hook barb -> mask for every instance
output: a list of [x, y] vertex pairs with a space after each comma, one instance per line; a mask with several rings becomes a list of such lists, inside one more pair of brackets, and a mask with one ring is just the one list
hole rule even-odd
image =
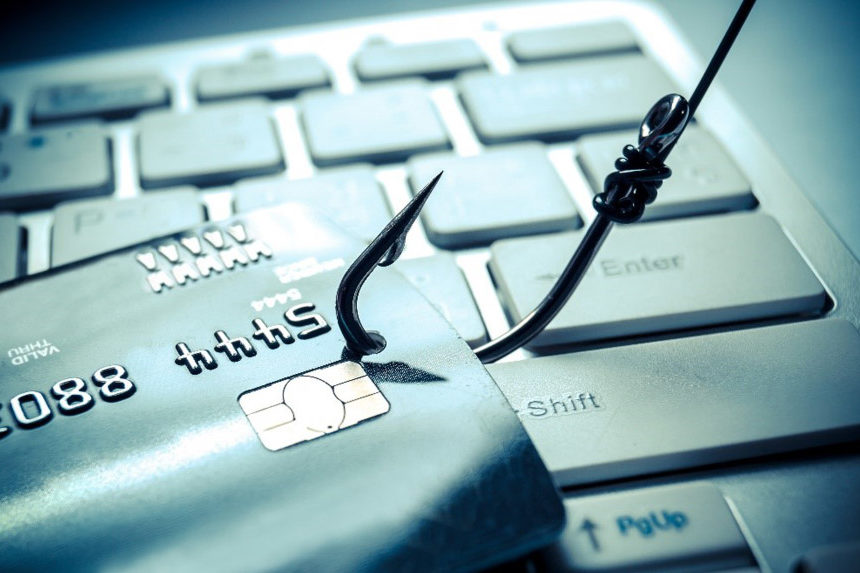
[[427, 185], [412, 198], [409, 202], [385, 227], [379, 234], [355, 260], [345, 273], [338, 287], [335, 306], [338, 324], [347, 344], [347, 349], [359, 356], [380, 353], [386, 346], [385, 338], [378, 332], [366, 330], [361, 323], [358, 313], [358, 297], [361, 288], [376, 266], [388, 266], [397, 260], [405, 249], [406, 236], [442, 175], [441, 170]]

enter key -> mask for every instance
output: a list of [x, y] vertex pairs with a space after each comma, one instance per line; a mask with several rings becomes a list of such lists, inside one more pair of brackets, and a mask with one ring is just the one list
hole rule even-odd
[[573, 571], [659, 570], [666, 571], [714, 570], [755, 565], [751, 552], [723, 496], [715, 486], [706, 481], [623, 492], [566, 499], [567, 526], [560, 540], [547, 554], [552, 570]]
[[[761, 213], [746, 213], [635, 225], [613, 230], [574, 294], [554, 320], [530, 343], [530, 347], [542, 347], [793, 315], [820, 313], [827, 299], [823, 287], [774, 219]], [[502, 299], [515, 321], [522, 319], [543, 299], [578, 244], [581, 233], [499, 241], [491, 247], [490, 269], [497, 282]]]

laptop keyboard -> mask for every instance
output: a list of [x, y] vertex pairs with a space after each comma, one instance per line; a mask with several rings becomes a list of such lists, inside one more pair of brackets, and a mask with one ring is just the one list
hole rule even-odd
[[[440, 169], [446, 173], [410, 237], [398, 269], [474, 347], [528, 313], [548, 290], [595, 214], [589, 204], [625, 144], [636, 142], [634, 129], [655, 100], [669, 92], [687, 93], [695, 75], [684, 57], [672, 60], [678, 45], [660, 44], [664, 21], [623, 5], [558, 9], [549, 5], [496, 8], [228, 37], [0, 70], [0, 170], [0, 283], [17, 279], [252, 210], [294, 201], [310, 204], [362, 240], [370, 239]], [[556, 548], [530, 559], [525, 567], [575, 570], [768, 568], [768, 559], [718, 487], [706, 481], [592, 495], [589, 485], [687, 469], [857, 439], [860, 418], [856, 374], [860, 369], [857, 298], [845, 276], [822, 267], [849, 260], [848, 276], [857, 276], [857, 262], [843, 254], [826, 264], [809, 245], [811, 207], [780, 196], [778, 185], [738, 154], [737, 125], [716, 122], [727, 103], [704, 108], [667, 161], [674, 173], [640, 223], [614, 231], [568, 306], [529, 347], [490, 369], [559, 483], [568, 490], [568, 530]], [[792, 417], [772, 415], [802, 395], [818, 394], [817, 404], [845, 404]], [[742, 140], [750, 156], [759, 154], [758, 142]], [[784, 566], [785, 550], [770, 560]], [[779, 384], [762, 386], [762, 373]]]

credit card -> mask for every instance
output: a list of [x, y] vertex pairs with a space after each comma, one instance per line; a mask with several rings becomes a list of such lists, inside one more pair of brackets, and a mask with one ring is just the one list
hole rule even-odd
[[551, 542], [563, 527], [563, 511], [554, 484], [511, 408], [470, 348], [394, 267], [378, 270], [363, 289], [359, 307], [366, 326], [383, 332], [389, 344], [382, 353], [358, 361], [346, 353], [334, 312], [335, 291], [343, 272], [364, 246], [307, 207], [286, 205], [198, 228], [20, 282], [0, 292], [0, 465], [0, 570], [49, 570], [193, 571], [475, 569], [502, 562]]

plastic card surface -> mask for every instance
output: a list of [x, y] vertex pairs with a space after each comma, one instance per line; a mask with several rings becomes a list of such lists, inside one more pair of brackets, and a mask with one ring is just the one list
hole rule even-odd
[[305, 207], [289, 205], [210, 225], [32, 279], [0, 293], [0, 464], [4, 468], [0, 485], [0, 570], [29, 570], [214, 571], [463, 569], [488, 566], [550, 542], [562, 527], [563, 513], [551, 479], [507, 402], [469, 348], [419, 294], [393, 269], [378, 271], [363, 291], [360, 309], [367, 325], [384, 333], [389, 343], [384, 352], [356, 363], [346, 356], [334, 314], [335, 292], [342, 273], [363, 246]]

